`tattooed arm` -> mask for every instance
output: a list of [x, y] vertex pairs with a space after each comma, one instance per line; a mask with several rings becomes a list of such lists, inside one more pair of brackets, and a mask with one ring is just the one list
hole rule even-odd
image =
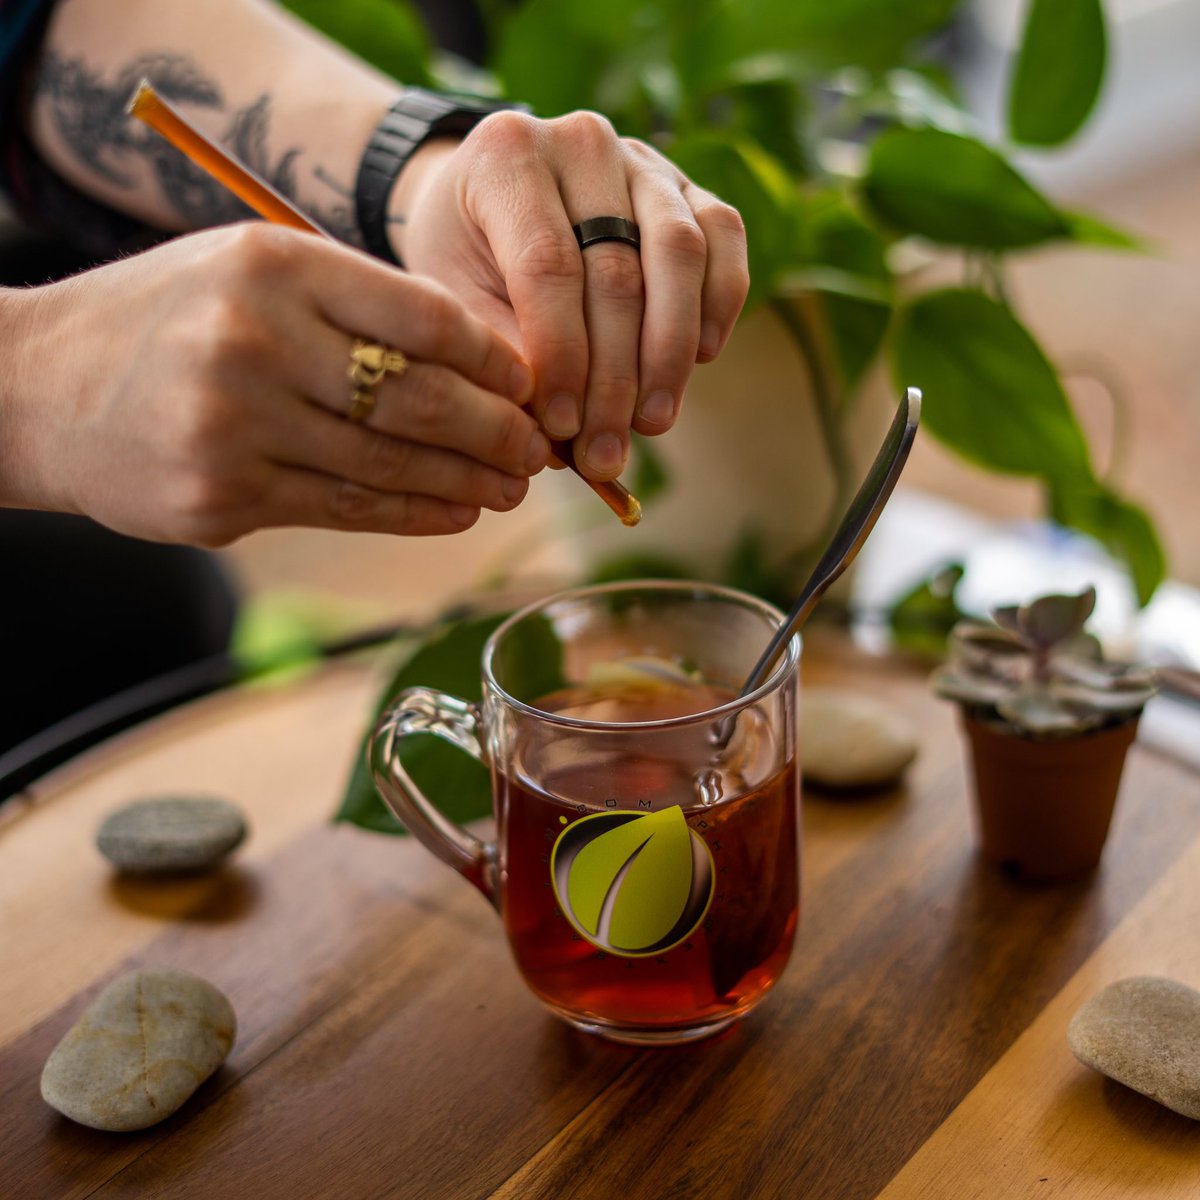
[[[389, 200], [392, 244], [411, 270], [445, 284], [473, 312], [520, 349], [536, 375], [532, 412], [553, 439], [574, 439], [575, 462], [593, 480], [615, 478], [628, 458], [631, 429], [653, 436], [673, 427], [692, 366], [716, 357], [731, 331], [748, 289], [745, 237], [739, 215], [643, 143], [621, 137], [596, 113], [575, 113], [545, 122], [514, 111], [488, 116], [461, 142], [443, 138], [423, 145], [406, 165]], [[43, 154], [69, 179], [98, 199], [165, 228], [182, 229], [228, 221], [242, 214], [216, 185], [182, 162], [175, 152], [124, 120], [123, 105], [140, 75], [148, 74], [159, 89], [341, 237], [356, 240], [349, 195], [369, 133], [394, 96], [397, 86], [264, 0], [63, 0], [49, 30], [35, 93], [32, 130]], [[632, 219], [641, 227], [641, 252], [607, 241], [580, 253], [571, 225], [604, 214]]]
[[[91, 197], [165, 230], [189, 230], [241, 219], [251, 214], [239, 201], [155, 133], [126, 117], [125, 106], [143, 76], [199, 125], [343, 240], [358, 243], [352, 191], [361, 153], [371, 129], [397, 92], [397, 85], [309, 29], [272, 3], [250, 0], [63, 0], [51, 21], [35, 76], [30, 131], [42, 155], [61, 175]], [[405, 202], [399, 188], [392, 203]]]

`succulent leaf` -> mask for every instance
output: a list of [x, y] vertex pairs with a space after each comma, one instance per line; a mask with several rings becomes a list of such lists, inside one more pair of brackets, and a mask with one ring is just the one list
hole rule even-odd
[[1049, 595], [1036, 599], [1020, 608], [1017, 615], [1020, 631], [1025, 640], [1037, 648], [1046, 649], [1054, 647], [1081, 632], [1086, 621], [1094, 610], [1096, 597], [1095, 587], [1090, 587], [1078, 595]]
[[1060, 701], [1040, 687], [1029, 687], [1000, 699], [996, 704], [998, 714], [1014, 724], [1033, 733], [1045, 734], [1074, 732], [1098, 723], [1100, 718], [1078, 712]]
[[1012, 689], [1004, 682], [958, 671], [951, 666], [936, 673], [932, 681], [935, 691], [941, 696], [967, 704], [984, 705], [994, 705], [1010, 694]]

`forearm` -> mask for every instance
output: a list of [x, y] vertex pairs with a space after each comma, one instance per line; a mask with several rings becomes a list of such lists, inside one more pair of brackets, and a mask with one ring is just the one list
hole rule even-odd
[[38, 380], [35, 363], [53, 363], [53, 350], [46, 342], [52, 321], [47, 288], [16, 289], [0, 288], [0, 340], [5, 368], [0, 378], [0, 507], [25, 508], [68, 508], [62, 497], [51, 497], [46, 486], [47, 464], [43, 462], [42, 438], [37, 437], [39, 408], [43, 423], [50, 424], [52, 396], [46, 394], [47, 380]]
[[369, 133], [398, 90], [397, 85], [267, 0], [190, 0], [168, 3], [157, 0], [71, 0], [61, 4], [50, 25], [36, 73], [30, 122], [32, 138], [46, 160], [77, 187], [113, 207], [162, 228], [180, 230], [225, 223], [248, 215], [239, 202], [160, 138], [125, 117], [124, 107], [138, 80], [145, 75], [199, 127], [228, 146], [251, 167], [342, 239], [357, 242], [353, 192], [358, 164]]

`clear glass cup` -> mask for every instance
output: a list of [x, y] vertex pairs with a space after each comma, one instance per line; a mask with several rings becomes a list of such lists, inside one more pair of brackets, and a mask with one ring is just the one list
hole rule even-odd
[[[736, 693], [783, 617], [767, 603], [736, 591], [700, 583], [632, 582], [565, 592], [517, 612], [492, 634], [481, 657], [482, 705], [426, 688], [408, 689], [387, 708], [374, 733], [370, 753], [376, 784], [394, 814], [423, 844], [477, 886], [499, 910], [517, 967], [530, 988], [553, 1013], [589, 1032], [637, 1044], [685, 1042], [713, 1034], [750, 1011], [781, 975], [790, 954], [799, 914], [798, 636], [764, 686], [742, 699]], [[497, 840], [487, 843], [447, 819], [416, 787], [396, 752], [403, 739], [417, 733], [439, 735], [490, 766]]]

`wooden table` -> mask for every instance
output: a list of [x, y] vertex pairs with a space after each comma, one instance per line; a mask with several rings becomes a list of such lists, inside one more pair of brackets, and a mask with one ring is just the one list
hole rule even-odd
[[[1078, 1065], [1065, 1047], [1065, 1024], [1082, 999], [1121, 975], [1161, 972], [1200, 987], [1200, 777], [1142, 747], [1134, 747], [1105, 862], [1093, 878], [1051, 886], [1019, 885], [981, 863], [975, 853], [962, 753], [950, 708], [930, 697], [921, 674], [814, 638], [806, 652], [806, 680], [866, 687], [903, 705], [921, 729], [922, 752], [903, 790], [850, 801], [806, 797], [803, 928], [788, 972], [760, 1009], [726, 1036], [692, 1048], [643, 1052], [590, 1039], [547, 1017], [517, 978], [496, 918], [481, 897], [412, 842], [329, 824], [378, 675], [366, 666], [342, 666], [281, 690], [246, 690], [189, 706], [73, 764], [0, 825], [0, 1197], [39, 1197], [370, 1198], [747, 1198], [1194, 1197], [1200, 1194], [1200, 1123], [1187, 1121]], [[39, 1100], [38, 1077], [50, 1050], [102, 985], [138, 965], [182, 966], [212, 980], [233, 1000], [241, 1028], [229, 1061], [172, 1120], [138, 1134], [100, 1134], [59, 1117]], [[226, 870], [206, 878], [152, 885], [114, 878], [92, 846], [97, 821], [128, 797], [183, 788], [228, 794], [252, 815], [253, 835]]]

